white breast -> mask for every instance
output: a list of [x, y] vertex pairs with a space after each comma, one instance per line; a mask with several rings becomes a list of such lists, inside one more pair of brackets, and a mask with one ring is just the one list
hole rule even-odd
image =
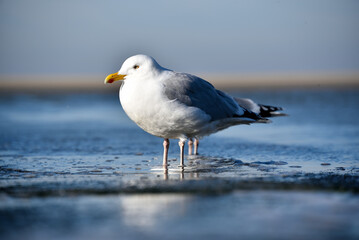
[[139, 81], [128, 79], [120, 89], [120, 100], [123, 108], [127, 115], [138, 125], [147, 132], [153, 135], [164, 138], [184, 138], [198, 135], [198, 130], [208, 123], [210, 119], [210, 117], [198, 108], [190, 107], [184, 105], [175, 100], [170, 101], [163, 93], [163, 87], [160, 81]]

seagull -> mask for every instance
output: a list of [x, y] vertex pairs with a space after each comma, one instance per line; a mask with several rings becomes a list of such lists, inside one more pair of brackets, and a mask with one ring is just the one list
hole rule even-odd
[[[265, 112], [270, 112], [268, 106], [255, 104], [252, 100], [234, 98], [227, 94], [217, 89], [211, 84], [203, 79], [187, 73], [176, 72], [161, 66], [152, 57], [140, 54], [127, 58], [118, 72], [108, 75], [105, 80], [105, 84], [117, 81], [122, 81], [123, 83], [120, 88], [119, 95], [121, 104], [128, 117], [137, 124], [140, 128], [153, 135], [164, 139], [163, 146], [164, 150], [163, 155], [163, 166], [167, 167], [168, 157], [169, 139], [179, 139], [178, 143], [180, 148], [180, 167], [184, 168], [184, 149], [186, 140], [190, 140], [195, 139], [195, 153], [197, 153], [198, 143], [198, 139], [211, 134], [235, 125], [257, 123], [266, 123], [271, 122], [266, 118], [267, 114], [261, 114], [261, 109]], [[264, 110], [268, 107], [268, 111]]]

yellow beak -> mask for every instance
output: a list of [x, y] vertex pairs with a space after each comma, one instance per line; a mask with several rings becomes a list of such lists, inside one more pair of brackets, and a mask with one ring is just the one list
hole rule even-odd
[[121, 80], [125, 80], [123, 79], [127, 76], [126, 75], [122, 75], [117, 73], [113, 73], [113, 74], [108, 75], [105, 80], [104, 82], [105, 84], [109, 83], [113, 83], [113, 82]]

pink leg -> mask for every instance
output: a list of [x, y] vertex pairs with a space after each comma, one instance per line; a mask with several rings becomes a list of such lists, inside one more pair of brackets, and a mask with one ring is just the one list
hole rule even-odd
[[164, 149], [163, 158], [163, 166], [167, 167], [168, 154], [169, 144], [170, 144], [169, 139], [164, 139], [163, 145]]
[[198, 155], [198, 151], [199, 141], [196, 137], [194, 143], [194, 155]]
[[180, 150], [180, 166], [183, 167], [184, 165], [184, 150], [185, 142], [180, 140], [179, 142]]
[[191, 137], [188, 141], [188, 155], [192, 155], [192, 152], [193, 142]]

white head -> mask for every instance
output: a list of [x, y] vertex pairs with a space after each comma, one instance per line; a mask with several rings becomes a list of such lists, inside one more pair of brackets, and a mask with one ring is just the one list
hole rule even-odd
[[108, 75], [105, 80], [105, 84], [108, 83], [113, 83], [114, 81], [123, 80], [134, 77], [137, 78], [142, 78], [151, 77], [157, 74], [161, 71], [166, 69], [162, 68], [152, 57], [145, 55], [139, 54], [141, 55], [136, 55], [128, 58], [125, 61], [122, 65], [119, 71], [116, 73]]

